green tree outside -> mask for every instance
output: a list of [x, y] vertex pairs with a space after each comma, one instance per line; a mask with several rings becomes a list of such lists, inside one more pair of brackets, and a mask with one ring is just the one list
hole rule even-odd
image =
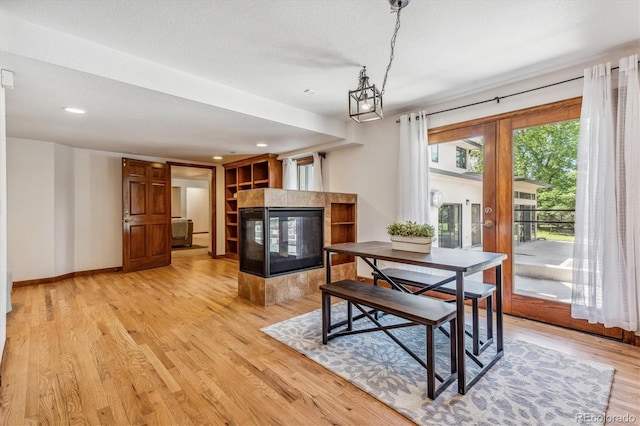
[[[579, 131], [579, 120], [574, 120], [527, 128], [514, 131], [514, 175], [553, 185], [552, 188], [539, 189], [537, 193], [538, 203], [538, 208], [545, 209], [575, 209], [576, 180], [577, 172], [577, 155]], [[573, 220], [574, 216], [565, 214], [541, 212], [537, 215], [539, 220], [555, 221], [560, 220]]]
[[[537, 191], [538, 209], [558, 209], [575, 210], [575, 203], [577, 168], [577, 155], [579, 132], [579, 120], [572, 120], [522, 129], [514, 131], [514, 176], [528, 179], [552, 185], [552, 188], [542, 188]], [[470, 172], [483, 174], [483, 151], [479, 149], [469, 151]], [[546, 221], [574, 221], [574, 214], [568, 213], [538, 212], [538, 219]]]

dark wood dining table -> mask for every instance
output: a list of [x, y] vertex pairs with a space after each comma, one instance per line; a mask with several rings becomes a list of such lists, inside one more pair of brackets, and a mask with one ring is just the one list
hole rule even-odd
[[[506, 254], [471, 250], [432, 247], [430, 254], [419, 253], [393, 249], [390, 242], [371, 241], [332, 245], [324, 248], [326, 255], [326, 282], [331, 283], [331, 254], [342, 254], [355, 256], [360, 258], [395, 289], [401, 291], [412, 292], [385, 275], [378, 267], [378, 261], [388, 261], [454, 272], [456, 277], [456, 311], [457, 321], [455, 333], [457, 340], [457, 373], [458, 393], [464, 394], [504, 355], [503, 338], [502, 269], [502, 262], [507, 258]], [[465, 349], [465, 321], [464, 286], [465, 276], [486, 270], [495, 267], [496, 348], [496, 354], [486, 362], [481, 362]], [[471, 357], [481, 368], [473, 378], [467, 379], [466, 370], [466, 357]]]

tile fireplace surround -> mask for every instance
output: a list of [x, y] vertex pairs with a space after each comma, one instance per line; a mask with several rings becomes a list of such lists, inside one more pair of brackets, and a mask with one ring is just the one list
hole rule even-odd
[[[239, 271], [238, 276], [238, 296], [245, 298], [258, 305], [267, 306], [293, 299], [318, 291], [318, 287], [325, 283], [325, 268], [320, 268], [301, 271], [269, 278], [265, 278]], [[324, 246], [333, 244], [337, 242], [332, 240], [332, 209], [339, 205], [351, 204], [356, 208], [357, 195], [353, 194], [287, 190], [279, 189], [266, 188], [238, 191], [238, 208], [255, 207], [324, 207]], [[351, 278], [356, 279], [356, 265], [354, 260], [332, 266], [332, 277], [337, 280]], [[355, 241], [355, 219], [354, 221], [353, 241]]]

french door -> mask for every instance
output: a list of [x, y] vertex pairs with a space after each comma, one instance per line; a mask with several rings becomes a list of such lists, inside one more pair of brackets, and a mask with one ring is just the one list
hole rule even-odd
[[[460, 203], [462, 211], [460, 248], [469, 250], [480, 249], [508, 254], [508, 259], [503, 263], [504, 307], [505, 313], [616, 338], [622, 338], [622, 330], [570, 318], [572, 243], [575, 191], [575, 158], [572, 148], [577, 145], [581, 98], [556, 103], [430, 130], [428, 143], [438, 145], [438, 160], [430, 162], [432, 186], [443, 192], [444, 204]], [[486, 272], [482, 279], [486, 282], [495, 282], [491, 272]]]

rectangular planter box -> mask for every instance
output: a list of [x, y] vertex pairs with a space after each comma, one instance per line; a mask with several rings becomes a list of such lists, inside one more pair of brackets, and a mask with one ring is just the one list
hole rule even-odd
[[391, 236], [392, 245], [392, 249], [397, 250], [409, 251], [423, 253], [430, 253], [431, 247], [432, 237], [411, 237]]

